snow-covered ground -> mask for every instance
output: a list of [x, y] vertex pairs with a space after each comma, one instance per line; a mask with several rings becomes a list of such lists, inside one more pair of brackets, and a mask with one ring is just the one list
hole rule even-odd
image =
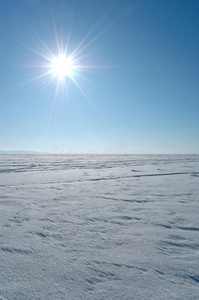
[[144, 300], [169, 299], [199, 299], [199, 156], [195, 155], [166, 156], [140, 155], [91, 156], [71, 155], [11, 155], [0, 155], [0, 299], [20, 300], [35, 299], [126, 299]]

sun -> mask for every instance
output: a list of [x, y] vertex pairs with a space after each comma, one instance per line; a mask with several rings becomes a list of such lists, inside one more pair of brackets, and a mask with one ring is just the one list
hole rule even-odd
[[71, 77], [74, 70], [74, 62], [71, 56], [67, 57], [66, 56], [65, 54], [59, 54], [59, 56], [52, 59], [51, 72], [55, 78], [57, 76], [60, 78], [58, 79], [63, 79], [68, 76], [69, 77]]
[[[103, 32], [103, 31], [92, 38], [92, 31], [88, 32], [88, 33], [74, 48], [70, 46], [69, 42], [70, 32], [68, 34], [66, 42], [63, 35], [59, 36], [57, 33], [55, 25], [54, 24], [55, 37], [57, 50], [55, 46], [52, 51], [46, 42], [38, 36], [39, 41], [38, 46], [36, 43], [36, 48], [33, 48], [28, 45], [19, 42], [22, 46], [26, 48], [30, 51], [39, 56], [44, 60], [40, 62], [36, 62], [30, 67], [34, 68], [38, 68], [38, 72], [35, 72], [35, 76], [23, 83], [25, 84], [32, 82], [36, 80], [41, 80], [41, 83], [43, 90], [47, 88], [53, 80], [55, 83], [55, 91], [53, 99], [53, 106], [59, 94], [60, 89], [68, 94], [69, 90], [69, 87], [75, 85], [82, 95], [91, 103], [89, 97], [84, 89], [82, 85], [85, 81], [93, 83], [89, 79], [88, 81], [86, 74], [95, 69], [105, 67], [101, 65], [93, 65], [92, 60], [88, 57], [94, 53], [86, 50]], [[90, 36], [90, 40], [88, 39]]]

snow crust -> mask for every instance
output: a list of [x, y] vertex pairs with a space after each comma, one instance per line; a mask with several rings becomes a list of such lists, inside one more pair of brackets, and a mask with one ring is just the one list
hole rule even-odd
[[1, 154], [0, 160], [0, 299], [72, 299], [133, 299], [137, 300], [160, 299], [199, 299], [199, 155], [112, 155], [7, 155]]

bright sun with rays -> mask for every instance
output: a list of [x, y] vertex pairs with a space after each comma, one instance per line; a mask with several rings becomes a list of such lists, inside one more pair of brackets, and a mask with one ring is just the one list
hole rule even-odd
[[69, 44], [70, 31], [65, 42], [62, 34], [59, 39], [56, 29], [55, 25], [54, 27], [55, 37], [57, 49], [56, 53], [50, 49], [46, 43], [38, 35], [39, 45], [36, 44], [36, 48], [33, 48], [18, 41], [14, 40], [27, 49], [41, 57], [44, 61], [40, 64], [35, 64], [34, 67], [39, 69], [31, 79], [24, 83], [29, 83], [36, 80], [41, 80], [41, 84], [44, 90], [53, 80], [57, 81], [54, 95], [53, 100], [53, 105], [57, 97], [60, 86], [66, 90], [68, 96], [68, 90], [69, 86], [72, 82], [86, 99], [92, 104], [87, 94], [81, 86], [79, 82], [83, 83], [85, 81], [93, 83], [89, 80], [83, 75], [94, 69], [105, 67], [103, 66], [93, 65], [90, 59], [89, 61], [89, 65], [87, 57], [94, 53], [92, 52], [88, 52], [88, 48], [104, 31], [104, 30], [92, 37], [93, 31], [88, 32], [84, 38], [79, 42], [75, 48], [70, 49]]
[[[57, 31], [53, 14], [52, 15], [52, 26], [54, 30], [54, 45], [52, 49], [48, 45], [35, 31], [36, 41], [32, 40], [30, 44], [26, 44], [15, 39], [15, 37], [9, 36], [8, 37], [33, 53], [39, 56], [39, 61], [31, 62], [30, 67], [32, 70], [31, 78], [24, 82], [23, 84], [27, 84], [31, 82], [39, 80], [43, 91], [54, 81], [55, 92], [52, 103], [55, 104], [57, 96], [64, 97], [64, 99], [68, 98], [69, 92], [69, 88], [74, 85], [79, 91], [88, 101], [92, 106], [93, 104], [85, 90], [89, 83], [93, 84], [93, 81], [86, 77], [92, 72], [97, 69], [105, 68], [108, 66], [105, 65], [93, 63], [93, 54], [99, 50], [92, 45], [100, 36], [106, 32], [113, 23], [108, 24], [108, 26], [99, 31], [99, 26], [104, 19], [105, 13], [100, 19], [86, 34], [78, 43], [75, 40], [70, 44], [69, 40], [71, 39], [71, 28], [65, 32], [63, 30], [63, 24], [61, 24], [61, 32], [59, 35]], [[81, 86], [86, 82], [85, 87]], [[62, 94], [59, 93], [60, 87]], [[53, 45], [51, 41], [50, 45]]]
[[68, 76], [71, 77], [74, 70], [74, 62], [71, 56], [67, 57], [66, 56], [65, 54], [58, 54], [60, 55], [52, 60], [51, 71], [53, 75], [54, 76], [58, 76], [61, 80]]

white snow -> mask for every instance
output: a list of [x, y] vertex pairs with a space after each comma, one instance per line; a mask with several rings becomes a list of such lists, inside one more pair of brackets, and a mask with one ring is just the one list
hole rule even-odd
[[1, 154], [0, 160], [0, 299], [67, 299], [71, 300], [82, 299], [133, 299], [137, 300], [160, 299], [199, 299], [199, 155], [112, 155], [7, 155]]

